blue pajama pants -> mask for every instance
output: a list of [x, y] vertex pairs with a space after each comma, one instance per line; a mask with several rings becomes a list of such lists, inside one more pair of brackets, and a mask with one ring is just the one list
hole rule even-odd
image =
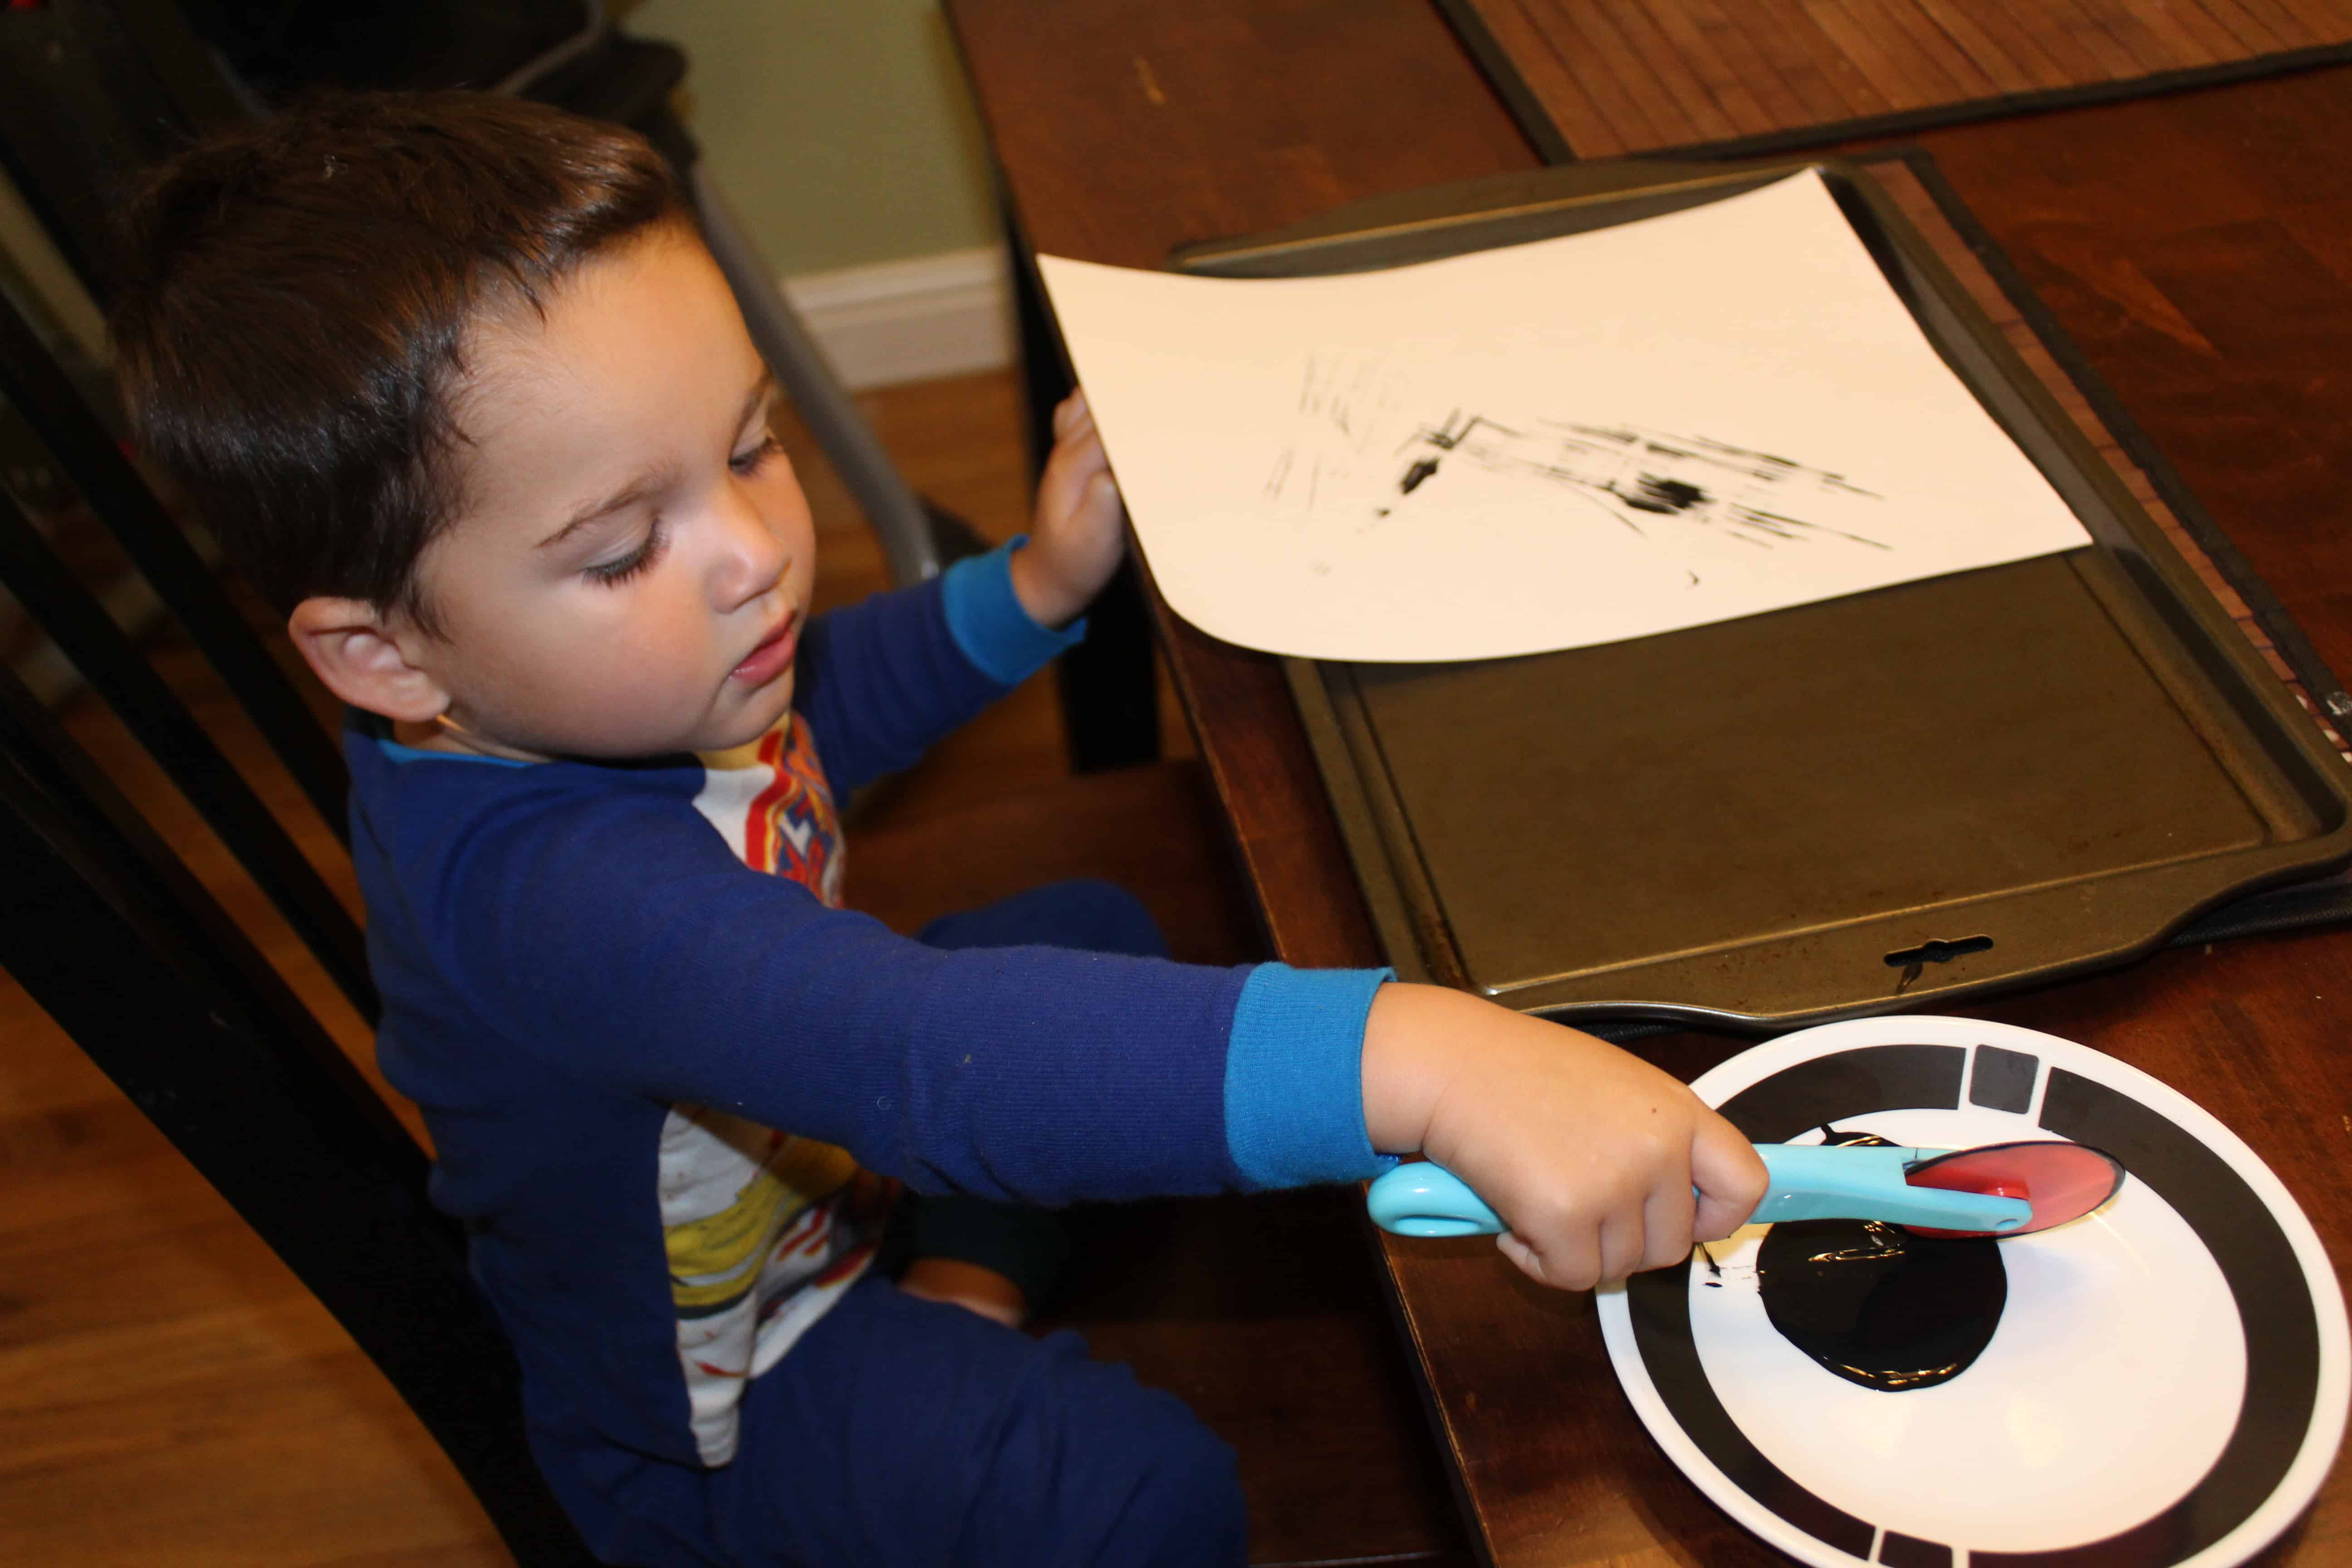
[[[756, 1568], [1223, 1568], [1245, 1563], [1244, 1509], [1232, 1450], [1171, 1394], [1141, 1387], [1125, 1367], [1088, 1360], [1079, 1336], [1065, 1331], [1037, 1340], [959, 1308], [916, 1299], [869, 1275], [746, 1391], [737, 1458], [709, 1472], [537, 1433], [541, 1468], [601, 1557], [648, 1568], [711, 1563]], [[934, 921], [919, 939], [950, 949], [1034, 943], [1160, 956], [1166, 950], [1148, 913], [1126, 892], [1104, 883], [1071, 881]]]

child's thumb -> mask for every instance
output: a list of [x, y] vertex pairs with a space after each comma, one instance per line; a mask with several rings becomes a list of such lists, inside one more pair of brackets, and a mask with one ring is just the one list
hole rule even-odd
[[1698, 1240], [1719, 1240], [1745, 1223], [1763, 1197], [1769, 1176], [1753, 1144], [1712, 1110], [1704, 1111], [1693, 1136], [1690, 1175], [1698, 1194], [1693, 1233]]

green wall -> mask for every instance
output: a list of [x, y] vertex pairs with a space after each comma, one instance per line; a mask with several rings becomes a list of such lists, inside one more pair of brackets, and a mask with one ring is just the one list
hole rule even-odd
[[716, 178], [776, 272], [790, 275], [992, 245], [998, 237], [982, 137], [956, 63], [944, 18], [931, 0], [641, 0], [615, 14], [629, 32], [681, 45], [691, 61], [679, 105]]

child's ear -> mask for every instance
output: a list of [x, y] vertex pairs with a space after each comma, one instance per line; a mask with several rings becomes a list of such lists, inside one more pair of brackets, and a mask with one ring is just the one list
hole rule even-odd
[[449, 708], [450, 695], [431, 673], [410, 659], [410, 645], [423, 634], [405, 625], [395, 626], [366, 601], [315, 596], [299, 602], [289, 617], [289, 631], [294, 645], [322, 683], [345, 703], [398, 721], [429, 722]]

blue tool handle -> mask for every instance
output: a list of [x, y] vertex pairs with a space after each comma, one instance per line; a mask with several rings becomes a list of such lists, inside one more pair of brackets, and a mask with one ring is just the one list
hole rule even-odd
[[1814, 1219], [1864, 1219], [1941, 1229], [1997, 1234], [2020, 1228], [2032, 1217], [2032, 1204], [2022, 1199], [1907, 1184], [1909, 1167], [1945, 1151], [1853, 1145], [1758, 1144], [1770, 1176], [1766, 1194], [1749, 1218], [1753, 1224]]
[[1411, 1237], [1454, 1237], [1498, 1234], [1505, 1228], [1498, 1216], [1460, 1178], [1433, 1163], [1425, 1161], [1394, 1167], [1371, 1182], [1367, 1197], [1369, 1213], [1376, 1224], [1391, 1233]]
[[[1909, 1185], [1906, 1180], [1909, 1165], [1942, 1152], [1885, 1147], [1759, 1144], [1770, 1181], [1748, 1223], [1836, 1218], [1871, 1219], [1943, 1229], [1998, 1234], [2022, 1226], [2032, 1212], [2027, 1200]], [[1370, 1183], [1367, 1205], [1374, 1222], [1391, 1233], [1412, 1237], [1454, 1237], [1498, 1234], [1505, 1228], [1498, 1215], [1459, 1177], [1431, 1162], [1397, 1166]]]

